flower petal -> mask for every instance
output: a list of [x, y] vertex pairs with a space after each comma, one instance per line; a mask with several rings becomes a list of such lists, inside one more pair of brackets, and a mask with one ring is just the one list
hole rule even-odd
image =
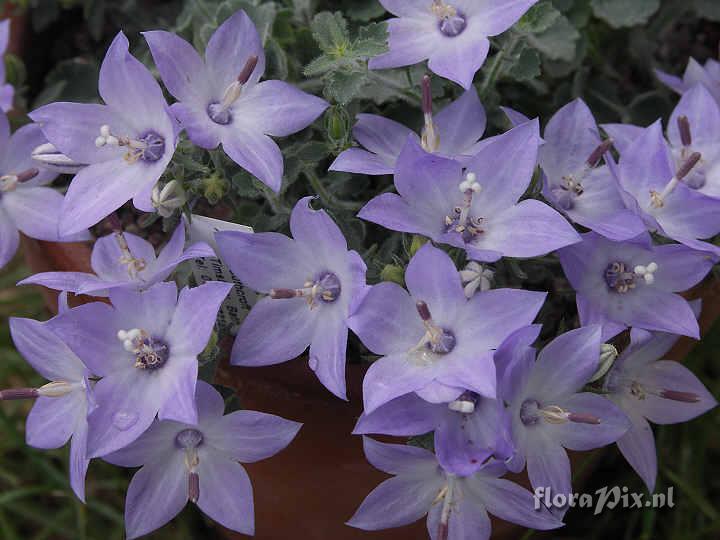
[[342, 314], [336, 312], [323, 318], [321, 323], [317, 325], [310, 345], [309, 358], [310, 367], [316, 374], [321, 383], [329, 390], [339, 398], [347, 400], [345, 373], [348, 332], [348, 327]]
[[467, 155], [470, 148], [481, 139], [485, 131], [487, 121], [484, 107], [481, 103], [475, 88], [473, 86], [436, 115], [434, 121], [440, 137], [439, 153], [450, 155]]
[[445, 412], [446, 405], [432, 405], [412, 392], [393, 400], [380, 407], [370, 414], [362, 413], [354, 429], [352, 434], [373, 434], [402, 435], [409, 436], [433, 431]]
[[240, 166], [250, 172], [274, 191], [279, 192], [281, 186], [283, 173], [283, 157], [276, 143], [265, 134], [250, 130], [233, 122], [228, 131], [222, 135], [222, 144], [227, 155]]
[[654, 490], [657, 473], [657, 458], [653, 432], [647, 421], [640, 414], [627, 410], [633, 426], [617, 441], [618, 448], [629, 463], [645, 483], [651, 494]]
[[[428, 68], [438, 75], [455, 82], [467, 90], [471, 87], [476, 73], [486, 60], [490, 46], [490, 41], [484, 36], [471, 31], [467, 31], [455, 37], [441, 39], [434, 50], [429, 54]], [[428, 38], [427, 32], [424, 37], [428, 42], [433, 41]]]
[[14, 256], [17, 251], [19, 243], [19, 234], [16, 226], [7, 213], [2, 205], [0, 205], [0, 268], [4, 267]]

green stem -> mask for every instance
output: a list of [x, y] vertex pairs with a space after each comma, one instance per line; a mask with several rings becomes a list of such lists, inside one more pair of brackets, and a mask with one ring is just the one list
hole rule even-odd
[[509, 42], [505, 46], [498, 50], [491, 63], [487, 74], [481, 86], [479, 94], [481, 100], [487, 97], [488, 92], [494, 85], [501, 72], [502, 63], [508, 53], [513, 51], [519, 41], [519, 36], [514, 33]]
[[332, 208], [352, 211], [354, 212], [359, 210], [364, 205], [361, 203], [355, 203], [343, 201], [338, 199], [328, 191], [316, 174], [313, 171], [306, 168], [302, 171], [310, 183], [314, 191], [318, 195], [325, 205]]

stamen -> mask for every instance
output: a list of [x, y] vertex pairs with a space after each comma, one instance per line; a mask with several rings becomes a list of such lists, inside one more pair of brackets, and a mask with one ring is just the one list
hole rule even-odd
[[660, 397], [671, 400], [680, 402], [689, 403], [696, 403], [700, 401], [700, 396], [693, 393], [685, 392], [663, 389], [659, 394]]
[[117, 333], [117, 337], [122, 343], [125, 350], [130, 353], [134, 354], [136, 359], [134, 367], [145, 370], [153, 370], [161, 368], [166, 363], [169, 358], [170, 354], [168, 345], [161, 339], [155, 337], [151, 337], [147, 331], [135, 328], [128, 331], [120, 330]]
[[241, 85], [246, 84], [250, 78], [256, 67], [259, 59], [257, 55], [251, 55], [248, 59], [245, 65], [237, 78], [237, 82]]
[[664, 207], [665, 198], [674, 191], [677, 186], [692, 170], [698, 163], [702, 157], [701, 153], [695, 151], [681, 166], [674, 177], [670, 180], [661, 193], [651, 190], [650, 192], [651, 206], [657, 209]]
[[416, 347], [413, 349], [414, 351], [426, 349], [436, 354], [448, 354], [453, 350], [456, 344], [456, 340], [455, 336], [451, 331], [441, 328], [434, 323], [428, 306], [423, 300], [416, 302], [416, 308], [421, 319], [426, 329], [426, 333]]
[[440, 139], [435, 127], [433, 120], [433, 108], [432, 101], [431, 80], [430, 76], [426, 74], [422, 80], [422, 108], [425, 122], [421, 137], [421, 144], [424, 150], [430, 153], [434, 153], [438, 150], [440, 143]]
[[601, 424], [600, 418], [594, 416], [589, 414], [583, 413], [573, 413], [571, 412], [567, 414], [567, 419], [575, 423], [580, 423], [584, 424], [597, 425]]
[[681, 142], [683, 146], [688, 147], [692, 145], [692, 140], [691, 129], [689, 121], [687, 116], [680, 116], [677, 120], [678, 129], [680, 136]]
[[256, 67], [259, 59], [257, 55], [251, 55], [248, 59], [245, 65], [236, 79], [225, 90], [222, 98], [219, 103], [216, 101], [209, 104], [207, 108], [207, 113], [211, 120], [216, 123], [222, 125], [227, 125], [231, 123], [233, 119], [230, 109], [235, 102], [239, 99], [242, 94], [243, 88], [250, 78]]
[[304, 287], [299, 289], [275, 288], [271, 289], [269, 294], [272, 299], [289, 299], [302, 297], [306, 299], [312, 310], [316, 305], [316, 300], [319, 299], [325, 303], [333, 303], [339, 298], [342, 290], [341, 283], [338, 277], [333, 272], [323, 272], [316, 280], [309, 280], [304, 283]]
[[132, 280], [136, 280], [139, 273], [145, 269], [147, 265], [145, 260], [141, 258], [135, 258], [132, 254], [123, 232], [121, 228], [116, 228], [114, 233], [121, 252], [120, 263], [127, 266], [128, 273]]
[[18, 184], [26, 182], [36, 177], [39, 173], [39, 169], [35, 168], [31, 168], [16, 174], [11, 174], [0, 176], [0, 192], [7, 192], [14, 191], [17, 187]]
[[438, 26], [439, 30], [447, 37], [455, 37], [461, 34], [465, 29], [467, 25], [466, 17], [454, 7], [446, 3], [442, 0], [434, 0], [431, 9], [434, 15], [439, 19]]
[[443, 504], [437, 533], [438, 540], [448, 540], [450, 514], [452, 510], [456, 477], [451, 474], [447, 474], [447, 485], [441, 490], [436, 499], [436, 501], [442, 500]]
[[120, 136], [113, 134], [109, 125], [104, 125], [100, 127], [100, 134], [95, 140], [96, 147], [101, 148], [107, 146], [124, 147], [128, 150], [123, 158], [129, 163], [135, 163], [140, 160], [151, 162], [157, 161], [164, 155], [165, 149], [165, 139], [160, 135], [152, 130], [140, 136], [137, 140], [127, 136]]
[[591, 153], [586, 162], [587, 165], [591, 168], [596, 167], [605, 154], [610, 150], [614, 143], [613, 139], [606, 139]]

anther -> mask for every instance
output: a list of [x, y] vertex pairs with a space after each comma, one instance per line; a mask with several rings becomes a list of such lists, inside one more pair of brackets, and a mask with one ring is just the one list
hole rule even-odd
[[676, 178], [679, 180], [683, 180], [692, 170], [698, 163], [702, 157], [701, 153], [695, 151], [681, 166], [676, 174]]
[[18, 184], [26, 182], [36, 177], [40, 171], [36, 168], [30, 168], [28, 169], [16, 174], [11, 174], [0, 176], [0, 191], [7, 192], [15, 190]]
[[599, 145], [593, 151], [587, 159], [586, 164], [591, 168], [596, 167], [605, 154], [610, 150], [614, 143], [613, 139], [606, 139]]
[[279, 288], [281, 289], [271, 289], [269, 294], [272, 299], [287, 299], [296, 298], [303, 295], [298, 293], [298, 290], [294, 289], [285, 289]]
[[677, 124], [680, 137], [683, 146], [688, 147], [692, 145], [692, 139], [690, 123], [687, 116], [680, 116], [677, 120]]
[[431, 80], [430, 76], [426, 74], [422, 80], [422, 108], [424, 116], [424, 125], [421, 137], [421, 144], [424, 150], [430, 153], [436, 152], [439, 148], [440, 140], [439, 135], [436, 130], [433, 119], [433, 108], [432, 99]]
[[567, 414], [567, 419], [572, 422], [577, 423], [588, 424], [593, 425], [597, 425], [601, 424], [600, 418], [594, 416], [589, 414], [583, 413], [573, 413], [571, 412]]
[[248, 59], [245, 65], [242, 70], [238, 76], [237, 81], [240, 85], [246, 84], [250, 78], [256, 67], [258, 62], [258, 56], [252, 54]]
[[432, 320], [431, 314], [428, 305], [423, 301], [417, 301], [416, 304], [416, 308], [420, 317], [423, 322], [428, 322]]

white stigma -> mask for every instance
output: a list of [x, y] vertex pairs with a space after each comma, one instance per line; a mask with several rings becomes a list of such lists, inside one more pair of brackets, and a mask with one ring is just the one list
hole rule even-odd
[[634, 271], [635, 274], [642, 277], [648, 285], [654, 284], [655, 278], [655, 273], [658, 269], [657, 263], [651, 261], [647, 266], [639, 265], [635, 266]]
[[475, 406], [473, 402], [465, 400], [459, 399], [449, 403], [448, 407], [450, 410], [464, 414], [471, 414], [475, 411]]
[[459, 184], [459, 189], [461, 193], [465, 193], [471, 191], [474, 193], [478, 193], [482, 190], [482, 186], [477, 182], [477, 178], [475, 173], [469, 172], [466, 175], [465, 180]]
[[139, 351], [143, 337], [147, 336], [146, 332], [140, 329], [135, 328], [127, 331], [123, 330], [119, 330], [117, 333], [118, 340], [122, 342], [124, 349], [128, 352], [135, 353]]

